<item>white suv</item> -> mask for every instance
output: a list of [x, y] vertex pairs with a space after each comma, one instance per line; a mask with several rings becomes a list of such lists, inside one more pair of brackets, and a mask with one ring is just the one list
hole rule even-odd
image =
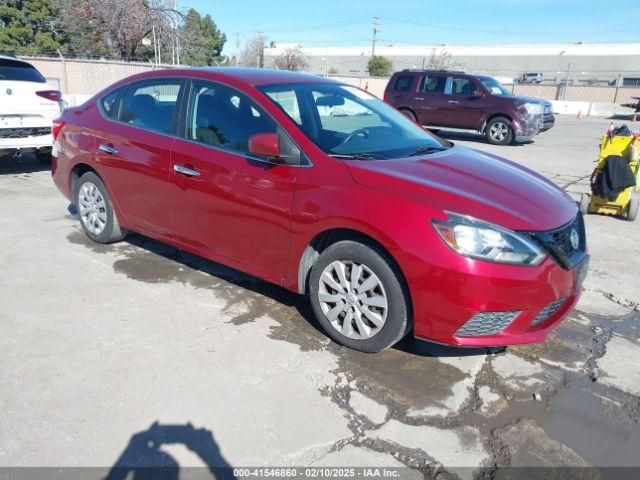
[[8, 55], [0, 55], [0, 157], [6, 154], [26, 152], [34, 152], [39, 161], [46, 163], [50, 162], [52, 145], [52, 137], [51, 133], [52, 121], [61, 115], [62, 107], [62, 100], [60, 92], [51, 88], [44, 77], [37, 69], [27, 62]]

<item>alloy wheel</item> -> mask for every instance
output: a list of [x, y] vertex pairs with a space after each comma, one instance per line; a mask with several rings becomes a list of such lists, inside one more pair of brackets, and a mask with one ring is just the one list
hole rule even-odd
[[509, 132], [509, 128], [504, 122], [500, 122], [500, 121], [493, 124], [490, 128], [489, 134], [493, 140], [500, 142], [507, 138]]
[[388, 298], [383, 284], [379, 277], [365, 264], [352, 260], [336, 260], [328, 265], [323, 271], [319, 280], [318, 298], [322, 311], [333, 327], [344, 336], [353, 339], [368, 339], [379, 333], [384, 326], [387, 319], [388, 309]]

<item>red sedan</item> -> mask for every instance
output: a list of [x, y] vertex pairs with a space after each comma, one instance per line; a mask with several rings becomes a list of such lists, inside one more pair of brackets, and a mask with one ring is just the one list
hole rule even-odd
[[568, 314], [578, 300], [587, 267], [585, 228], [577, 206], [563, 190], [539, 175], [508, 160], [462, 147], [432, 135], [380, 100], [357, 87], [305, 74], [259, 69], [215, 68], [161, 70], [129, 77], [104, 90], [78, 108], [69, 108], [54, 126], [53, 178], [60, 191], [76, 206], [86, 235], [98, 243], [121, 241], [131, 230], [230, 266], [308, 296], [320, 323], [334, 341], [360, 351], [373, 352], [392, 346], [412, 330], [417, 338], [458, 346], [496, 346], [541, 341]]

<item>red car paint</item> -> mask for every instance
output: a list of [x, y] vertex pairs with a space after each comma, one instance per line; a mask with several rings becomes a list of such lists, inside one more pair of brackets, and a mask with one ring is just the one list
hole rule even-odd
[[[53, 180], [62, 193], [72, 201], [72, 172], [79, 167], [93, 169], [104, 179], [120, 224], [126, 228], [249, 273], [302, 294], [305, 288], [301, 267], [302, 255], [315, 237], [330, 229], [349, 229], [373, 238], [389, 252], [402, 271], [410, 292], [415, 337], [461, 346], [494, 346], [541, 341], [570, 312], [580, 296], [581, 288], [576, 282], [577, 268], [564, 269], [549, 256], [535, 267], [500, 264], [463, 257], [446, 245], [431, 224], [431, 219], [446, 219], [447, 210], [478, 218], [512, 230], [538, 231], [554, 229], [573, 221], [579, 209], [559, 187], [524, 167], [488, 154], [457, 146], [441, 153], [395, 160], [365, 161], [342, 160], [326, 155], [307, 138], [293, 121], [256, 87], [261, 85], [291, 83], [337, 83], [333, 80], [288, 72], [253, 69], [222, 68], [218, 69], [178, 69], [148, 72], [118, 82], [80, 106], [66, 110], [54, 151]], [[293, 139], [312, 163], [307, 167], [255, 164], [241, 154], [219, 151], [174, 136], [155, 133], [103, 118], [96, 103], [109, 91], [130, 81], [156, 77], [202, 78], [219, 82], [245, 93], [262, 106]], [[455, 337], [455, 332], [477, 312], [516, 310], [523, 311], [505, 331], [495, 335], [476, 337]], [[559, 311], [534, 328], [529, 324], [544, 306], [563, 297], [568, 298]], [[175, 163], [200, 171], [200, 177], [187, 177], [172, 170]], [[118, 148], [118, 155], [106, 155], [97, 148], [101, 143]]]

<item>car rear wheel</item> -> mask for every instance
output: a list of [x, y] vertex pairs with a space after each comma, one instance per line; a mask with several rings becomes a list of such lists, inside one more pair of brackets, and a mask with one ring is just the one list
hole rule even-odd
[[507, 118], [501, 117], [497, 117], [490, 120], [486, 126], [485, 133], [488, 141], [493, 144], [500, 145], [507, 145], [513, 142], [514, 138], [514, 131], [511, 123]]
[[111, 243], [121, 240], [129, 233], [124, 229], [120, 227], [107, 191], [103, 182], [94, 172], [86, 172], [78, 181], [75, 195], [76, 205], [81, 224], [87, 236], [98, 243]]
[[385, 254], [359, 242], [347, 240], [335, 243], [322, 252], [312, 269], [310, 277], [310, 287], [311, 301], [315, 314], [327, 335], [340, 344], [359, 351], [370, 353], [377, 352], [393, 345], [403, 338], [409, 330], [409, 302], [399, 274]]
[[399, 109], [400, 114], [401, 113], [410, 120], [415, 123], [417, 123], [417, 119], [415, 115], [411, 110], [405, 109]]
[[640, 204], [640, 199], [636, 198], [632, 198], [629, 204], [626, 218], [630, 221], [634, 221], [636, 219], [638, 212]]

